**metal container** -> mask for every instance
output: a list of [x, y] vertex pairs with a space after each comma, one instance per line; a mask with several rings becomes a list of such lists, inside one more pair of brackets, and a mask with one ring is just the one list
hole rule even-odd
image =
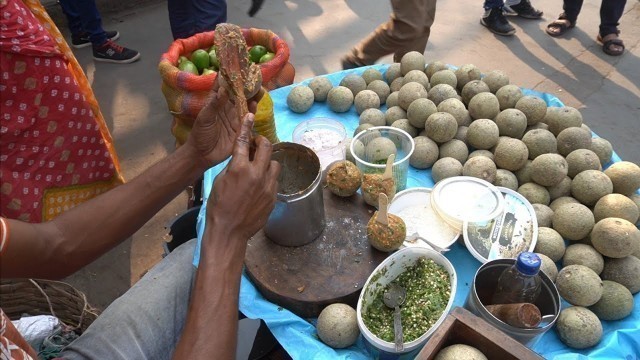
[[[496, 288], [498, 279], [502, 272], [506, 269], [515, 264], [516, 259], [497, 259], [488, 262], [482, 265], [475, 274], [473, 283], [465, 304], [466, 308], [481, 317], [495, 327], [528, 347], [532, 347], [540, 336], [553, 327], [560, 313], [561, 306], [559, 293], [555, 285], [548, 276], [541, 271], [538, 273], [542, 280], [540, 294], [535, 304], [540, 310], [543, 320], [539, 327], [527, 329], [515, 327], [505, 323], [498, 319], [489, 312], [483, 304], [489, 305]], [[551, 318], [545, 318], [546, 315], [551, 315]]]
[[286, 142], [281, 142], [273, 146], [272, 160], [278, 161], [282, 168], [278, 181], [277, 201], [274, 209], [271, 213], [264, 228], [265, 235], [275, 243], [285, 246], [301, 246], [312, 242], [321, 234], [325, 227], [325, 218], [322, 186], [321, 188], [322, 173], [319, 158], [311, 149], [299, 144]]

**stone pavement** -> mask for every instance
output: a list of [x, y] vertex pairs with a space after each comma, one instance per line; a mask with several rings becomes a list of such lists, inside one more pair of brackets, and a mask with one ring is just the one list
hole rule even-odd
[[[517, 31], [516, 36], [504, 38], [493, 34], [478, 23], [483, 10], [481, 1], [441, 0], [426, 53], [429, 60], [440, 60], [453, 65], [474, 64], [484, 71], [499, 69], [509, 74], [512, 84], [554, 94], [566, 104], [580, 109], [586, 122], [594, 132], [610, 141], [622, 159], [640, 163], [640, 4], [638, 0], [628, 0], [620, 28], [628, 51], [621, 57], [611, 57], [604, 54], [595, 39], [598, 30], [600, 1], [586, 0], [576, 28], [561, 38], [550, 38], [543, 30], [561, 11], [562, 2], [550, 0], [534, 0], [534, 5], [545, 11], [545, 20], [512, 19]], [[106, 29], [118, 29], [121, 33], [120, 44], [142, 51], [141, 61], [128, 65], [93, 63], [90, 49], [77, 49], [76, 54], [92, 84], [114, 139], [126, 179], [132, 178], [173, 150], [173, 140], [169, 131], [171, 121], [160, 87], [160, 77], [156, 68], [161, 55], [172, 42], [165, 2], [144, 1], [143, 5], [131, 6], [117, 12], [103, 14]], [[284, 38], [291, 47], [291, 61], [297, 69], [296, 81], [340, 70], [340, 57], [389, 16], [390, 4], [386, 1], [354, 0], [268, 0], [255, 18], [247, 17], [250, 0], [228, 1], [228, 21], [244, 27], [268, 28]], [[141, 277], [144, 272], [161, 259], [161, 244], [167, 237], [164, 227], [172, 218], [186, 209], [187, 199], [185, 193], [169, 204], [130, 239], [68, 280], [88, 293], [91, 302], [104, 307]], [[390, 56], [380, 61], [391, 62]]]

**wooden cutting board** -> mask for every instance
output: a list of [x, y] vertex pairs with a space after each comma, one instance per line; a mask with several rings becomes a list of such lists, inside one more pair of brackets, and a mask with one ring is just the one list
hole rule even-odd
[[266, 299], [304, 318], [316, 317], [329, 304], [340, 302], [356, 307], [359, 294], [367, 279], [373, 271], [388, 255], [371, 247], [366, 236], [366, 225], [376, 209], [367, 205], [359, 194], [346, 198], [335, 196], [325, 187], [323, 191], [326, 225], [321, 235], [311, 243], [298, 247], [287, 247], [276, 244], [267, 238], [263, 231], [258, 232], [248, 243], [245, 259], [246, 273]]

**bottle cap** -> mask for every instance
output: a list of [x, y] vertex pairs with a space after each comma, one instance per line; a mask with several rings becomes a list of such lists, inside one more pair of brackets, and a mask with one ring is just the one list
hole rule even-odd
[[516, 264], [517, 269], [522, 273], [528, 275], [536, 275], [539, 271], [541, 265], [541, 261], [540, 257], [536, 254], [532, 252], [523, 252], [518, 255], [517, 259]]

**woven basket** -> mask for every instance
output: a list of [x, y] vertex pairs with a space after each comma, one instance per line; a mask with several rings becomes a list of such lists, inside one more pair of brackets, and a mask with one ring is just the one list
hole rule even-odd
[[6, 280], [2, 279], [0, 283], [0, 301], [2, 309], [11, 320], [17, 320], [25, 314], [32, 315], [53, 315], [70, 328], [80, 333], [84, 332], [100, 313], [88, 303], [85, 294], [66, 283], [57, 281], [34, 279], [14, 279]]

